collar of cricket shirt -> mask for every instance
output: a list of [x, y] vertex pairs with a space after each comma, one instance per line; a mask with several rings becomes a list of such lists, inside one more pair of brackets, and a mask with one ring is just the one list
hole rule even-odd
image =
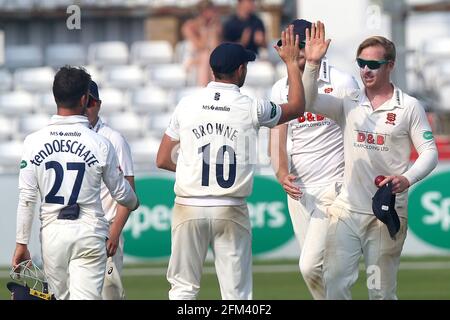
[[94, 127], [90, 126], [90, 127], [92, 130], [98, 133], [98, 132], [105, 124], [99, 116], [97, 122]]
[[238, 86], [234, 84], [219, 82], [211, 81], [207, 86], [207, 88], [216, 89], [220, 89], [231, 90], [239, 92], [240, 90]]
[[71, 124], [81, 124], [87, 127], [89, 127], [89, 122], [87, 117], [82, 115], [63, 116], [57, 115], [53, 115], [51, 118], [49, 125]]
[[[392, 84], [394, 87], [392, 98], [384, 103], [384, 104], [380, 106], [379, 110], [390, 110], [395, 108], [396, 107], [400, 108], [404, 108], [403, 101], [403, 92], [394, 84]], [[368, 98], [365, 93], [365, 89], [363, 88], [359, 90], [359, 94], [356, 100], [359, 100], [359, 105], [364, 106], [371, 107], [371, 104]]]

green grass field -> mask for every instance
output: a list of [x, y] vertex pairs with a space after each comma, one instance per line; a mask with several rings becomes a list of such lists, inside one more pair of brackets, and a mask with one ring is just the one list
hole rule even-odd
[[[423, 258], [403, 258], [398, 278], [398, 299], [450, 299], [450, 257], [425, 257]], [[312, 299], [302, 278], [296, 270], [297, 262], [293, 260], [263, 261], [256, 261], [254, 263], [254, 299], [283, 300], [299, 300]], [[124, 282], [127, 299], [160, 300], [167, 300], [169, 286], [165, 277], [166, 263], [148, 263], [129, 266], [124, 270]], [[212, 267], [209, 262], [205, 267], [205, 273], [202, 279], [201, 290], [198, 299], [220, 299], [220, 293], [217, 278]], [[360, 276], [352, 291], [354, 299], [368, 299], [365, 273], [360, 272]], [[0, 278], [0, 299], [9, 299], [9, 292], [5, 286], [9, 280], [3, 268]]]

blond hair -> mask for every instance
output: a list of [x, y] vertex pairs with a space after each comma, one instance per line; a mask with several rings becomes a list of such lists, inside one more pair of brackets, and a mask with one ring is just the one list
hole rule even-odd
[[380, 46], [384, 48], [385, 50], [385, 54], [384, 59], [390, 61], [395, 61], [396, 57], [396, 51], [395, 44], [391, 41], [384, 37], [380, 36], [373, 36], [364, 40], [359, 46], [357, 50], [357, 57], [358, 57], [364, 48], [375, 46]]

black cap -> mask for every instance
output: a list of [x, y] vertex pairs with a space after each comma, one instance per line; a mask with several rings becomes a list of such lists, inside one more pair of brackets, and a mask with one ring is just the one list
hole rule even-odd
[[397, 213], [395, 209], [395, 205], [396, 195], [392, 193], [392, 183], [388, 183], [383, 186], [379, 188], [372, 199], [372, 209], [375, 216], [387, 226], [391, 238], [393, 238], [400, 229], [400, 221]]
[[100, 101], [98, 90], [98, 87], [95, 81], [91, 80], [90, 82], [89, 91], [90, 96], [91, 96], [96, 100]]
[[[294, 25], [294, 36], [299, 34], [299, 41], [301, 42], [306, 40], [306, 32], [305, 32], [307, 28], [311, 30], [311, 27], [312, 23], [306, 20], [302, 19], [297, 19], [293, 21], [290, 24]], [[281, 48], [282, 44], [281, 38], [277, 43], [277, 44]]]
[[229, 74], [235, 71], [240, 65], [250, 61], [254, 61], [256, 58], [255, 52], [245, 49], [242, 45], [234, 43], [223, 43], [216, 47], [213, 51], [210, 56], [210, 65], [213, 71], [218, 73], [225, 74]]

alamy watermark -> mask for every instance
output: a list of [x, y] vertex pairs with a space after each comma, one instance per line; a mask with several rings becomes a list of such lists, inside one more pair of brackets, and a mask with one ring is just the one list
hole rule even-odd
[[81, 10], [79, 6], [77, 5], [71, 5], [67, 7], [66, 12], [69, 15], [66, 20], [66, 25], [69, 30], [80, 30], [81, 28]]

